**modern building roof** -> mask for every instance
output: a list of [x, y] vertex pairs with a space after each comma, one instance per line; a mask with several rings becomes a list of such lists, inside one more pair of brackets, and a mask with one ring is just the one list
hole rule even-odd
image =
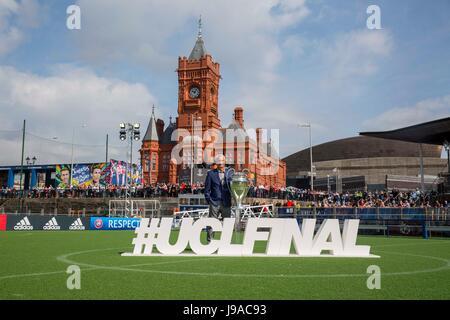
[[450, 141], [450, 117], [440, 119], [407, 127], [401, 128], [395, 130], [380, 132], [363, 132], [359, 135], [386, 139], [404, 141], [418, 143], [438, 145], [443, 145], [445, 141]]
[[[312, 151], [314, 163], [318, 162], [336, 160], [374, 158], [403, 157], [412, 157], [416, 158], [420, 157], [420, 150], [417, 143], [399, 141], [363, 136], [353, 137], [329, 142], [314, 146]], [[298, 171], [309, 170], [310, 164], [310, 160], [309, 147], [291, 155], [283, 159], [286, 163], [288, 171]], [[437, 145], [423, 144], [423, 157], [430, 158], [441, 158], [442, 147]]]

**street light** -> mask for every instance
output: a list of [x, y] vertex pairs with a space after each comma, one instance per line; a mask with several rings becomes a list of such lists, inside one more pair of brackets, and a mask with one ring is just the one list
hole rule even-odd
[[[191, 166], [190, 179], [191, 191], [192, 193], [193, 179], [194, 173], [193, 175], [194, 167], [194, 153], [196, 154], [195, 142], [194, 131], [195, 130], [194, 123], [194, 115], [191, 115]], [[195, 120], [202, 120], [201, 117], [196, 114], [195, 115]], [[195, 154], [195, 159], [197, 159], [196, 155]]]
[[309, 128], [309, 132], [310, 148], [310, 171], [311, 183], [310, 181], [311, 187], [311, 191], [314, 191], [314, 175], [313, 166], [312, 147], [312, 138], [311, 127], [312, 129], [311, 123], [306, 123], [308, 124], [300, 124], [299, 126], [303, 128]]
[[[140, 141], [140, 124], [138, 123], [133, 124], [129, 123], [120, 123], [119, 128], [120, 128], [119, 133], [120, 140], [123, 141], [127, 140], [127, 136], [128, 134], [130, 149], [130, 157], [129, 161], [131, 169], [130, 178], [132, 178], [133, 168], [133, 159], [132, 155], [133, 149], [133, 140]], [[125, 200], [125, 211], [128, 213], [130, 210], [130, 204], [128, 200], [129, 194], [129, 190], [128, 167], [128, 163], [126, 166], [126, 172], [125, 177], [126, 181]]]
[[447, 178], [448, 185], [450, 186], [450, 142], [449, 144], [448, 140], [445, 140], [443, 144], [445, 149], [447, 152], [448, 171]]
[[339, 181], [339, 170], [338, 168], [334, 168], [333, 171], [334, 172], [336, 173], [336, 193], [342, 192], [341, 190], [340, 192], [340, 187], [338, 187]]

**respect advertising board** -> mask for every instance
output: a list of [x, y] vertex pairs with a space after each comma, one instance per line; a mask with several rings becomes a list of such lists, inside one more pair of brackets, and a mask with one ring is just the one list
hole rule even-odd
[[139, 218], [134, 218], [104, 217], [90, 217], [90, 230], [134, 230], [139, 227], [141, 219]]

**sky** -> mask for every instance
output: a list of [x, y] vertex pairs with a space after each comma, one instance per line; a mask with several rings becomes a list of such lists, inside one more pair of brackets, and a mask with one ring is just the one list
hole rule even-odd
[[[313, 145], [354, 136], [363, 131], [387, 130], [450, 116], [450, 0], [421, 1], [415, 0], [347, 0], [343, 1], [321, 0], [127, 0], [0, 0], [0, 146], [0, 165], [20, 164], [21, 154], [21, 128], [26, 118], [25, 156], [36, 156], [39, 163], [70, 163], [74, 141], [73, 157], [75, 162], [105, 161], [105, 139], [109, 134], [109, 158], [126, 159], [127, 145], [119, 140], [118, 124], [122, 122], [140, 123], [144, 135], [154, 103], [156, 115], [168, 123], [169, 117], [176, 117], [178, 88], [176, 69], [179, 56], [188, 56], [194, 45], [198, 31], [197, 20], [202, 15], [202, 31], [206, 49], [221, 66], [222, 78], [219, 91], [219, 110], [222, 126], [227, 126], [231, 121], [233, 109], [237, 106], [244, 106], [245, 127], [280, 129], [280, 155], [284, 157], [309, 146], [308, 130], [298, 125], [311, 122]], [[67, 7], [74, 4], [81, 8], [81, 30], [67, 29]], [[368, 5], [379, 5], [381, 16], [381, 30], [368, 30]], [[138, 159], [139, 142], [134, 144], [134, 159]]]

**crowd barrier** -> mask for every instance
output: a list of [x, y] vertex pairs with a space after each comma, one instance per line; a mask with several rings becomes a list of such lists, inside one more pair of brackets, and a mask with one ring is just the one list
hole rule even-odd
[[325, 219], [339, 219], [341, 223], [347, 219], [360, 219], [360, 225], [359, 229], [361, 233], [371, 234], [398, 235], [408, 235], [417, 236], [421, 235], [425, 238], [429, 238], [433, 232], [446, 237], [450, 236], [450, 208], [306, 208], [278, 207], [276, 216], [280, 218], [296, 218], [299, 223], [305, 218], [317, 219], [319, 223]]

